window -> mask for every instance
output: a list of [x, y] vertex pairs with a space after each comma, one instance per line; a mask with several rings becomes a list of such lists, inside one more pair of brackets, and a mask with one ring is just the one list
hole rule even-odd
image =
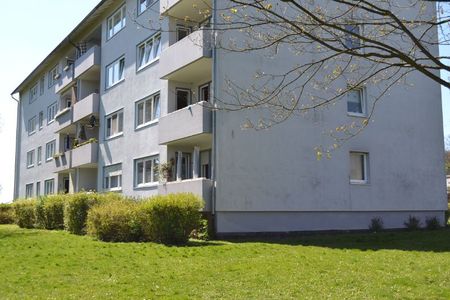
[[210, 98], [210, 83], [203, 85], [199, 87], [199, 101], [205, 101], [209, 102]]
[[124, 79], [124, 73], [125, 59], [126, 58], [122, 57], [106, 67], [106, 88], [112, 87], [113, 86], [118, 83]]
[[31, 198], [33, 195], [33, 184], [31, 183], [32, 184], [27, 184], [26, 187], [26, 198]]
[[37, 163], [39, 166], [42, 162], [42, 148], [40, 145], [37, 149]]
[[39, 111], [38, 119], [39, 129], [40, 131], [43, 127], [43, 124], [44, 114], [42, 110], [40, 113]]
[[41, 194], [40, 187], [41, 189], [41, 182], [37, 182], [36, 185], [36, 195], [38, 198]]
[[110, 138], [119, 135], [123, 133], [123, 111], [119, 111], [119, 112], [114, 113], [106, 117], [106, 138]]
[[146, 10], [152, 5], [155, 0], [138, 0], [138, 14], [140, 14], [144, 12]]
[[60, 109], [61, 111], [67, 109], [65, 108], [70, 108], [72, 105], [72, 97], [70, 96], [65, 96], [60, 99]]
[[52, 123], [55, 119], [55, 117], [57, 113], [57, 104], [56, 102], [47, 107], [47, 124], [48, 124]]
[[186, 152], [181, 153], [181, 170], [178, 170], [178, 163], [179, 155], [178, 157], [179, 151], [174, 154], [176, 155], [175, 164], [175, 174], [177, 174], [177, 179], [178, 181], [178, 176], [181, 175], [181, 180], [189, 179], [193, 177], [192, 170], [191, 157], [191, 153], [184, 153]]
[[121, 190], [122, 184], [122, 164], [120, 163], [118, 164], [107, 166], [105, 166], [103, 171], [104, 173], [104, 189], [112, 191], [116, 191]]
[[56, 147], [56, 141], [54, 140], [46, 144], [46, 161], [50, 161], [52, 160], [55, 153]]
[[157, 94], [147, 99], [137, 102], [136, 107], [136, 127], [140, 127], [158, 119], [160, 115], [160, 96], [161, 95]]
[[179, 41], [186, 37], [191, 33], [192, 29], [189, 27], [184, 26], [180, 25], [178, 25], [176, 30], [177, 34], [177, 41]]
[[31, 118], [28, 122], [28, 134], [31, 135], [35, 133], [36, 131], [36, 118], [35, 116]]
[[126, 23], [126, 6], [124, 5], [119, 9], [110, 17], [108, 18], [107, 23], [107, 38], [109, 39], [119, 32], [119, 31], [125, 27]]
[[35, 152], [36, 151], [32, 150], [28, 152], [27, 153], [27, 168], [31, 168], [34, 167], [34, 158]]
[[49, 179], [51, 180], [46, 180], [44, 183], [44, 195], [54, 194], [54, 179]]
[[146, 186], [159, 181], [158, 167], [159, 165], [159, 156], [151, 156], [153, 157], [148, 157], [140, 159], [135, 160], [135, 186], [138, 187]]
[[57, 64], [54, 68], [49, 71], [48, 76], [48, 86], [49, 88], [53, 87], [56, 83], [59, 77], [59, 69]]
[[368, 183], [368, 153], [358, 152], [350, 152], [350, 183], [355, 184], [363, 184]]
[[211, 166], [211, 150], [208, 150], [200, 152], [200, 177], [202, 177], [210, 179], [211, 177], [210, 164]]
[[190, 90], [185, 89], [181, 89], [177, 88], [176, 90], [177, 106], [177, 110], [186, 107], [191, 104], [191, 94]]
[[144, 42], [139, 45], [138, 48], [138, 69], [141, 69], [148, 65], [159, 57], [161, 53], [161, 34], [158, 33]]
[[45, 91], [45, 77], [42, 77], [40, 80], [40, 85], [39, 83], [40, 89], [40, 95], [41, 97], [44, 93]]
[[29, 94], [29, 103], [31, 103], [35, 101], [38, 97], [38, 84], [35, 85], [30, 89]]
[[[344, 43], [346, 48], [349, 49], [357, 49], [361, 47], [361, 40], [352, 34], [346, 33]], [[361, 35], [361, 26], [356, 24], [346, 24], [344, 28], [345, 30], [357, 35]]]
[[350, 90], [347, 94], [347, 112], [351, 115], [361, 116], [365, 116], [366, 114], [365, 93], [365, 89], [361, 88], [357, 88]]

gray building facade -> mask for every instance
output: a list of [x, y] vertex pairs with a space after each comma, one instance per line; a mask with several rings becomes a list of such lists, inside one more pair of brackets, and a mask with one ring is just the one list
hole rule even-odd
[[[210, 108], [220, 106], [214, 99], [226, 99], [228, 77], [250, 86], [252, 78], [262, 64], [276, 69], [282, 66], [254, 53], [234, 53], [214, 46], [216, 36], [210, 25], [210, 19], [199, 13], [204, 5], [222, 9], [226, 1], [174, 0], [147, 1], [143, 0], [103, 0], [19, 86], [14, 92], [20, 94], [16, 151], [15, 198], [30, 197], [61, 192], [70, 193], [82, 191], [117, 192], [139, 197], [178, 192], [193, 192], [205, 199], [205, 211], [213, 217], [217, 233], [263, 232], [366, 229], [372, 218], [381, 217], [386, 228], [400, 228], [410, 214], [424, 219], [434, 216], [443, 221], [446, 204], [445, 176], [443, 166], [443, 135], [440, 86], [414, 73], [408, 78], [414, 83], [410, 88], [396, 86], [377, 107], [374, 123], [334, 152], [332, 159], [316, 160], [313, 149], [324, 142], [323, 130], [362, 117], [349, 114], [346, 101], [339, 102], [331, 109], [318, 112], [314, 118], [291, 118], [279, 125], [264, 131], [242, 130], [242, 120], [258, 117], [258, 112], [250, 110], [234, 112]], [[282, 54], [281, 59], [289, 64], [292, 57]], [[354, 163], [363, 171], [352, 170]], [[363, 93], [371, 95], [370, 85]], [[370, 107], [370, 96], [365, 96]]]

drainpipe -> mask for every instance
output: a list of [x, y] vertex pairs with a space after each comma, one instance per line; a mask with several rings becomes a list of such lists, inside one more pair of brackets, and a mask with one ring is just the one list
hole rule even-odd
[[[216, 143], [216, 111], [217, 110], [213, 109], [212, 114], [212, 149], [211, 178], [213, 185], [212, 189], [211, 212], [214, 222], [214, 231], [216, 231], [217, 225], [217, 221], [215, 217], [216, 209], [216, 183], [217, 179], [216, 170], [216, 164], [217, 160], [216, 158], [217, 154]], [[212, 3], [213, 7], [212, 8], [213, 13], [211, 25], [211, 31], [213, 40], [211, 44], [212, 48], [212, 59], [213, 63], [212, 78], [212, 92], [211, 103], [214, 108], [216, 108], [215, 96], [217, 93], [217, 86], [216, 82], [217, 74], [217, 65], [216, 40], [215, 23], [217, 18], [216, 11], [216, 0], [213, 0]]]
[[21, 121], [21, 109], [20, 100], [15, 98], [13, 94], [11, 94], [11, 98], [17, 102], [17, 114], [16, 123], [17, 121], [16, 128], [16, 139], [15, 160], [15, 168], [14, 183], [13, 200], [19, 198], [19, 188], [20, 166], [20, 155], [21, 133], [21, 128], [22, 130]]

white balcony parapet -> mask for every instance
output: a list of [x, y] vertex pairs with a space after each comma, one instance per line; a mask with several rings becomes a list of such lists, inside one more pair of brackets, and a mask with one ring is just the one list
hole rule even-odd
[[98, 144], [97, 142], [93, 142], [81, 146], [76, 148], [72, 150], [72, 168], [87, 167], [94, 167], [97, 165], [98, 161]]
[[64, 172], [70, 170], [71, 167], [71, 163], [72, 153], [70, 150], [63, 153], [57, 157], [54, 157], [55, 167], [55, 173], [57, 173]]
[[92, 47], [85, 53], [75, 61], [75, 67], [74, 76], [76, 79], [95, 67], [96, 69], [100, 68], [101, 60], [101, 49], [99, 46], [95, 46], [93, 47]]
[[211, 45], [211, 31], [206, 29], [199, 29], [188, 36], [172, 45], [161, 53], [160, 60], [160, 77], [163, 79], [177, 80], [178, 81], [192, 80], [200, 76], [204, 77], [211, 73], [212, 66], [211, 61], [212, 54]]
[[63, 71], [63, 73], [59, 75], [60, 77], [56, 83], [55, 88], [55, 93], [59, 93], [64, 90], [70, 86], [75, 83], [74, 77], [73, 66], [71, 66], [67, 71]]
[[167, 16], [171, 16], [183, 20], [187, 18], [191, 20], [199, 22], [207, 18], [211, 14], [212, 10], [212, 0], [160, 0], [160, 11], [161, 15]]
[[213, 183], [210, 179], [202, 178], [198, 178], [194, 179], [189, 179], [181, 181], [176, 181], [164, 183], [160, 183], [158, 189], [159, 194], [184, 193], [188, 192], [196, 195], [200, 197], [204, 200], [204, 207], [203, 211], [211, 211], [211, 204]]
[[203, 134], [207, 134], [210, 135], [212, 131], [212, 123], [211, 119], [212, 115], [212, 111], [207, 107], [208, 103], [206, 102], [199, 102], [168, 114], [168, 115], [161, 117], [159, 121], [159, 143], [163, 145], [175, 141]]
[[76, 102], [73, 106], [73, 122], [77, 122], [84, 118], [88, 117], [92, 115], [98, 116], [99, 108], [100, 98], [99, 94], [95, 93], [93, 93], [79, 101]]

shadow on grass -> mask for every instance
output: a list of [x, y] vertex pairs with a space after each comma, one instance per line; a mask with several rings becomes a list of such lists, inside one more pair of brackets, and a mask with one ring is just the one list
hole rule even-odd
[[254, 236], [256, 237], [237, 237], [225, 239], [233, 243], [254, 243], [277, 244], [295, 246], [307, 246], [324, 247], [334, 249], [356, 249], [364, 251], [371, 250], [375, 251], [380, 250], [422, 251], [437, 252], [450, 252], [450, 228], [446, 227], [438, 230], [399, 231], [393, 231], [374, 233], [365, 232], [349, 233], [304, 233], [288, 234], [284, 236], [273, 237]]

